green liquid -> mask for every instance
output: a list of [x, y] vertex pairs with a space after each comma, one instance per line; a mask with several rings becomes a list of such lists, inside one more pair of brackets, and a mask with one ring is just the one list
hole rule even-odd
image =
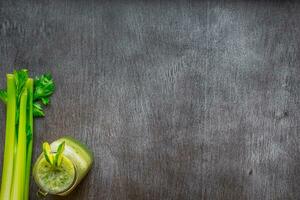
[[84, 145], [78, 141], [70, 137], [64, 137], [57, 140], [50, 144], [52, 150], [56, 150], [61, 143], [65, 141], [65, 149], [63, 153], [62, 170], [58, 171], [53, 170], [50, 165], [45, 159], [43, 153], [40, 156], [36, 162], [33, 169], [33, 175], [36, 182], [43, 193], [48, 194], [53, 194], [63, 196], [67, 195], [75, 189], [76, 187], [86, 175], [91, 168], [94, 159], [93, 155], [89, 149]]
[[63, 158], [62, 163], [60, 167], [56, 168], [54, 168], [43, 158], [40, 159], [35, 167], [35, 180], [40, 187], [41, 188], [46, 192], [50, 194], [55, 194], [60, 193], [65, 191], [71, 187], [75, 179], [76, 173], [75, 174], [75, 169], [73, 164], [68, 158], [64, 157]]

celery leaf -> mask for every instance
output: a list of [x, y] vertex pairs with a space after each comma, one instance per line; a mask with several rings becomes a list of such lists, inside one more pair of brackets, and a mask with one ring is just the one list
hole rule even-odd
[[0, 100], [6, 104], [7, 102], [7, 94], [6, 90], [0, 90]]

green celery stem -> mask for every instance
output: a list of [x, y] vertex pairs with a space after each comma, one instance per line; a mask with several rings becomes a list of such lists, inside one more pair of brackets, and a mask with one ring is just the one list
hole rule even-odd
[[11, 196], [11, 200], [23, 200], [24, 196], [25, 173], [26, 163], [26, 124], [27, 98], [28, 94], [27, 93], [27, 89], [25, 89], [21, 95], [20, 106], [19, 122], [18, 137], [16, 155], [16, 161], [14, 169], [13, 184]]
[[[33, 140], [33, 136], [31, 136], [29, 141], [27, 141], [27, 146], [26, 165], [26, 169], [24, 195], [24, 200], [28, 200], [29, 198], [29, 192], [30, 180], [31, 164], [32, 152]], [[29, 78], [26, 86], [28, 90], [28, 105], [27, 121], [31, 134], [33, 134], [33, 92], [33, 79]]]
[[16, 141], [15, 125], [16, 123], [16, 91], [15, 80], [14, 75], [10, 74], [7, 74], [7, 102], [6, 125], [6, 129], [4, 153], [4, 155], [2, 177], [1, 187], [0, 200], [9, 200], [10, 198], [11, 189], [13, 176], [14, 156], [14, 153]]

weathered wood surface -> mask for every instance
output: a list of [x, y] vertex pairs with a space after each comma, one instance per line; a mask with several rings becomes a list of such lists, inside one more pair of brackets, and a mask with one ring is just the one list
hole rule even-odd
[[[59, 1], [8, 1], [0, 2], [0, 86], [4, 87], [6, 73], [18, 67], [29, 68], [34, 75], [50, 71], [56, 80], [57, 89], [45, 118], [35, 121], [35, 134], [34, 159], [40, 153], [42, 140], [52, 141], [64, 135], [71, 135], [87, 144], [95, 153], [95, 163], [90, 174], [72, 195], [60, 199], [165, 200], [205, 199], [214, 200], [300, 200], [300, 139], [298, 135], [300, 127], [300, 3], [288, 1], [266, 2], [246, 0], [242, 2], [218, 1], [90, 1], [81, 0]], [[4, 133], [5, 106], [0, 105], [1, 137], [0, 165], [2, 160]], [[36, 199], [37, 186], [31, 182], [31, 199]]]

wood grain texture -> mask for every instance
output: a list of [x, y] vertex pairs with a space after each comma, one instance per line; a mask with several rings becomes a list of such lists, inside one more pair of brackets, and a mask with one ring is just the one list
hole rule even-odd
[[[83, 0], [15, 1], [0, 1], [0, 86], [5, 87], [5, 73], [21, 67], [28, 68], [34, 75], [51, 71], [56, 81], [57, 89], [45, 118], [35, 121], [34, 161], [40, 152], [43, 140], [52, 141], [64, 135], [71, 135], [87, 144], [95, 153], [95, 162], [91, 172], [74, 193], [65, 198], [51, 197], [47, 199], [130, 200], [292, 200], [300, 199], [300, 150], [298, 133], [300, 129], [300, 11], [300, 3], [289, 1], [157, 1], [89, 1]], [[5, 118], [5, 107], [0, 105], [1, 118], [0, 167], [2, 162]], [[37, 186], [31, 181], [31, 199], [36, 199]]]

